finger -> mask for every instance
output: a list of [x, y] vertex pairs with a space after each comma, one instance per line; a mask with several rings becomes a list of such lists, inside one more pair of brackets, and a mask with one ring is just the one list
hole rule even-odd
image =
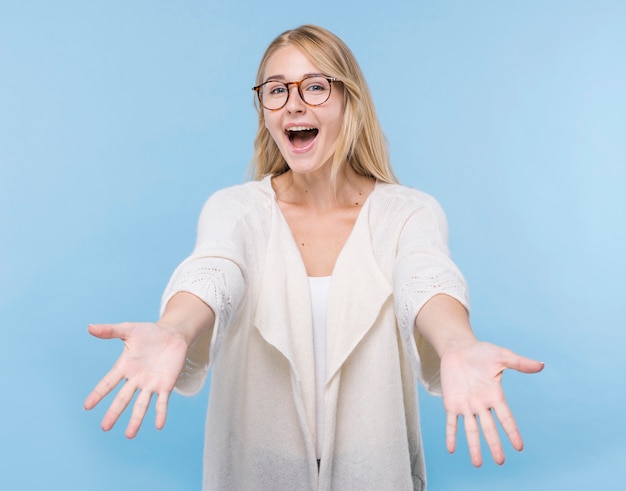
[[545, 366], [545, 363], [539, 361], [524, 357], [519, 357], [517, 363], [513, 368], [523, 373], [537, 373], [543, 370]]
[[123, 411], [126, 409], [133, 397], [137, 387], [126, 382], [117, 394], [108, 410], [102, 420], [102, 429], [105, 431], [109, 431], [114, 425]]
[[446, 429], [446, 443], [447, 449], [450, 453], [454, 453], [456, 446], [457, 423], [458, 419], [457, 415], [451, 412], [447, 412]]
[[100, 381], [88, 396], [84, 403], [84, 408], [88, 410], [92, 409], [107, 395], [116, 387], [123, 378], [119, 371], [114, 368], [107, 373]]
[[122, 323], [120, 324], [90, 324], [88, 327], [88, 332], [92, 335], [101, 339], [110, 339], [117, 338], [122, 339], [126, 337], [130, 329], [129, 323]]
[[544, 369], [545, 364], [542, 362], [518, 355], [510, 350], [505, 349], [503, 350], [504, 356], [504, 363], [507, 368], [513, 369], [525, 373], [536, 373]]
[[497, 406], [495, 410], [496, 415], [501, 425], [514, 448], [519, 451], [523, 450], [523, 441], [517, 425], [509, 406], [505, 403], [504, 403]]
[[126, 437], [130, 439], [134, 438], [137, 435], [149, 406], [152, 395], [150, 391], [141, 390], [133, 406], [133, 410], [126, 431]]
[[157, 429], [161, 430], [165, 425], [168, 407], [170, 392], [163, 392], [158, 395], [156, 403], [156, 425]]
[[483, 433], [483, 434], [488, 445], [492, 456], [494, 460], [498, 465], [504, 464], [505, 458], [502, 446], [492, 412], [489, 410], [479, 413], [479, 418]]
[[475, 415], [464, 415], [464, 423], [469, 452], [472, 463], [475, 467], [480, 467], [482, 464], [482, 458], [480, 444], [480, 434], [477, 420]]

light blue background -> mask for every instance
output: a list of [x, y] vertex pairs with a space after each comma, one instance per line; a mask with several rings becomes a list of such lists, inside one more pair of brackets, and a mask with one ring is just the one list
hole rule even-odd
[[167, 428], [157, 433], [151, 418], [135, 441], [122, 436], [127, 418], [109, 434], [98, 429], [104, 406], [89, 413], [82, 409], [83, 399], [116, 358], [122, 345], [89, 338], [87, 323], [156, 319], [161, 292], [173, 268], [192, 248], [198, 214], [206, 197], [216, 189], [243, 181], [257, 124], [250, 90], [263, 49], [281, 31], [310, 21], [338, 33], [355, 52], [370, 83], [398, 175], [404, 183], [434, 194], [447, 211], [453, 255], [469, 280], [473, 305], [472, 320], [479, 336], [546, 362], [545, 372], [532, 376], [506, 372], [505, 389], [527, 445], [519, 455], [506, 443], [507, 462], [503, 468], [488, 462], [478, 471], [472, 467], [462, 439], [453, 457], [445, 449], [442, 401], [422, 394], [422, 422], [431, 490], [618, 490], [626, 452], [624, 441], [625, 370], [626, 78], [626, 1], [331, 1], [301, 2], [0, 0], [0, 449], [0, 489], [183, 490], [200, 488], [204, 414], [208, 391], [192, 399], [173, 396]]

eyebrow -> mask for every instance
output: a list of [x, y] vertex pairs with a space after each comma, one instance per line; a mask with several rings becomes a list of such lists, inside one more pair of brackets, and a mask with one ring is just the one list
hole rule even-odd
[[[284, 81], [285, 77], [282, 75], [273, 75], [268, 77], [267, 77], [264, 82], [269, 82], [267, 81], [273, 80]], [[316, 76], [323, 77], [327, 77], [327, 75], [320, 73], [307, 73], [305, 74], [304, 74], [301, 80], [308, 77]]]

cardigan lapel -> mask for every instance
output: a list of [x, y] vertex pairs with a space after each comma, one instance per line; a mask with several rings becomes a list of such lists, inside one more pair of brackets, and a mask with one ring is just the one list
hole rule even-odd
[[[290, 229], [277, 204], [273, 198], [270, 232], [267, 245], [267, 251], [254, 323], [264, 339], [278, 350], [289, 361], [296, 390], [296, 407], [302, 410], [311, 436], [315, 428], [315, 373], [310, 296], [306, 270]], [[327, 381], [332, 378], [375, 322], [392, 291], [391, 285], [381, 270], [373, 253], [369, 228], [369, 203], [376, 193], [376, 188], [363, 206], [352, 231], [337, 260], [331, 281], [327, 319]]]
[[297, 409], [304, 412], [303, 418], [308, 426], [309, 435], [313, 435], [315, 430], [315, 374], [310, 296], [306, 270], [299, 251], [287, 223], [279, 210], [277, 203], [273, 199], [270, 231], [254, 324], [264, 339], [278, 350], [288, 361], [291, 367], [295, 401]]
[[385, 303], [392, 293], [392, 287], [380, 268], [373, 253], [369, 228], [369, 216], [370, 202], [376, 193], [375, 189], [364, 205], [351, 234], [336, 263], [330, 288], [327, 321], [327, 382], [332, 378], [376, 321]]

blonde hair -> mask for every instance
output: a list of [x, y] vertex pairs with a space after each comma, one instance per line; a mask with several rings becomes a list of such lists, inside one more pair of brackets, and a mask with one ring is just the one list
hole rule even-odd
[[[362, 72], [352, 52], [342, 40], [328, 30], [312, 25], [304, 25], [295, 29], [286, 31], [276, 38], [267, 48], [258, 69], [256, 81], [257, 86], [262, 83], [268, 61], [277, 50], [286, 46], [298, 47], [324, 74], [338, 79], [344, 87], [345, 106], [343, 122], [331, 166], [331, 173], [335, 178], [344, 164], [349, 163], [356, 173], [385, 182], [394, 183], [398, 182], [390, 163], [386, 141], [376, 114], [372, 98]], [[263, 108], [257, 105], [258, 117], [258, 129], [254, 144], [254, 154], [251, 165], [251, 172], [253, 179], [259, 180], [268, 175], [279, 175], [287, 171], [289, 167], [265, 125]]]

